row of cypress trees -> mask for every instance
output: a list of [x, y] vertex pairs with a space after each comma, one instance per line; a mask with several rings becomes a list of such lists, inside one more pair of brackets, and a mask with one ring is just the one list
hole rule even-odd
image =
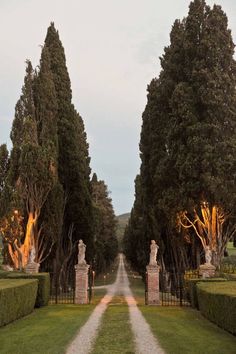
[[[83, 121], [72, 103], [72, 96], [71, 85], [66, 63], [64, 49], [55, 26], [52, 22], [47, 33], [41, 56], [39, 67], [35, 71], [30, 61], [27, 61], [26, 74], [21, 96], [16, 105], [15, 116], [12, 127], [11, 136], [13, 147], [8, 159], [6, 146], [2, 145], [0, 150], [1, 170], [1, 233], [3, 234], [5, 262], [13, 263], [16, 268], [24, 268], [28, 261], [33, 245], [36, 250], [36, 261], [41, 263], [41, 269], [58, 271], [58, 269], [72, 269], [76, 261], [78, 252], [77, 248], [78, 240], [82, 239], [87, 246], [86, 258], [90, 264], [96, 255], [95, 244], [95, 229], [97, 225], [95, 218], [97, 211], [93, 198], [90, 177], [91, 170], [87, 139]], [[112, 252], [107, 255], [104, 250], [103, 258], [108, 257], [108, 263], [112, 261], [115, 256]], [[115, 237], [115, 224], [111, 224], [109, 229], [110, 237]], [[114, 216], [112, 204], [107, 214]], [[99, 233], [100, 242], [103, 242], [103, 235]]]
[[176, 19], [170, 34], [170, 45], [164, 49], [164, 54], [160, 59], [162, 69], [158, 78], [153, 79], [148, 87], [147, 105], [144, 111], [140, 143], [141, 161], [141, 168], [135, 182], [136, 194], [129, 224], [125, 233], [124, 244], [127, 257], [140, 272], [144, 272], [148, 260], [150, 240], [155, 239], [160, 247], [158, 257], [163, 268], [178, 270], [197, 267], [203, 259], [205, 246], [209, 246], [212, 252], [213, 263], [218, 266], [222, 257], [228, 240], [235, 234], [236, 188], [236, 64], [234, 58], [234, 46], [226, 15], [220, 6], [214, 5], [211, 9], [204, 0], [195, 0], [190, 3], [188, 15], [181, 21]]

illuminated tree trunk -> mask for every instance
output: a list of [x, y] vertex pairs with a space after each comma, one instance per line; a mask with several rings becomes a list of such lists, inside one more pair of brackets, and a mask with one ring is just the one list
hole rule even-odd
[[35, 236], [36, 229], [36, 225], [38, 217], [37, 218], [37, 213], [33, 213], [31, 210], [28, 215], [28, 219], [27, 224], [25, 237], [24, 244], [24, 266], [26, 266], [27, 265], [31, 249], [35, 244], [35, 240], [36, 234]]
[[202, 202], [200, 208], [199, 213], [195, 208], [193, 212], [193, 217], [186, 211], [181, 213], [179, 216], [180, 218], [179, 220], [182, 227], [186, 229], [193, 229], [195, 233], [201, 241], [204, 251], [207, 245], [209, 246], [212, 253], [212, 262], [215, 266], [219, 266], [222, 257], [228, 240], [228, 233], [223, 234], [223, 226], [226, 219], [226, 215], [220, 207], [216, 206], [211, 206], [206, 202]]

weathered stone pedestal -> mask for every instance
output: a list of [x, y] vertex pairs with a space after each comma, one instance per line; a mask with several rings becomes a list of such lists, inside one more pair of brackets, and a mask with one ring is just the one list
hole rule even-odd
[[76, 274], [76, 278], [75, 297], [75, 304], [87, 304], [88, 302], [88, 271], [90, 266], [85, 263], [86, 264], [78, 264], [75, 266]]
[[160, 267], [157, 265], [149, 265], [146, 267], [147, 273], [147, 304], [150, 305], [160, 305], [159, 290], [159, 273]]
[[31, 262], [27, 264], [25, 268], [25, 272], [28, 273], [38, 273], [39, 271], [40, 264], [35, 262]]
[[203, 278], [207, 278], [214, 277], [215, 275], [216, 267], [213, 265], [209, 263], [205, 263], [205, 264], [200, 265], [199, 270], [199, 275], [203, 276], [201, 277]]

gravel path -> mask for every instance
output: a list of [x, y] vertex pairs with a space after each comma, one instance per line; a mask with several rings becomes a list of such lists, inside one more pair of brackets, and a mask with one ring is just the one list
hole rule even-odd
[[93, 347], [100, 325], [103, 313], [104, 313], [109, 303], [112, 299], [116, 292], [120, 282], [120, 270], [121, 264], [119, 264], [117, 275], [115, 283], [107, 287], [108, 291], [107, 293], [96, 307], [85, 324], [79, 331], [77, 335], [68, 348], [65, 354], [86, 354], [90, 353]]
[[132, 327], [132, 330], [134, 334], [136, 347], [136, 353], [141, 354], [163, 354], [165, 353], [152, 333], [150, 327], [143, 316], [140, 310], [138, 309], [136, 301], [133, 296], [132, 292], [130, 288], [127, 274], [124, 267], [123, 256], [121, 256], [120, 263], [120, 268], [122, 283], [122, 287], [124, 296], [129, 307], [130, 318]]
[[164, 352], [153, 335], [149, 326], [138, 308], [130, 288], [127, 274], [124, 267], [123, 255], [120, 255], [120, 260], [116, 280], [114, 284], [108, 287], [108, 293], [103, 297], [101, 301], [96, 307], [85, 324], [80, 330], [77, 335], [68, 348], [66, 354], [88, 354], [92, 351], [98, 332], [101, 322], [102, 316], [114, 295], [123, 294], [129, 307], [129, 311], [131, 324], [134, 335], [136, 347], [136, 354], [164, 354]]

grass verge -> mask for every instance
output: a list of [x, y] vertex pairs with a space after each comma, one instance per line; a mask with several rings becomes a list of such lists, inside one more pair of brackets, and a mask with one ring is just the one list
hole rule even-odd
[[204, 318], [202, 316], [198, 311], [192, 309], [176, 307], [151, 307], [147, 306], [140, 308], [145, 318], [150, 325], [153, 332], [157, 337], [164, 350], [169, 354], [197, 354], [201, 353], [208, 354], [235, 354], [236, 342], [236, 338], [233, 336], [222, 330]]
[[52, 305], [35, 310], [32, 314], [7, 326], [0, 329], [1, 354], [64, 354], [66, 348], [78, 330], [85, 322], [88, 318], [93, 308], [92, 306], [60, 305]]
[[202, 353], [207, 354], [236, 354], [236, 337], [221, 329], [203, 317], [200, 312], [190, 308], [178, 307], [144, 306], [144, 284], [141, 279], [135, 279], [129, 276], [130, 285], [136, 300], [146, 320], [149, 324], [154, 334], [167, 354], [198, 354]]
[[123, 304], [123, 300], [118, 297], [115, 297], [111, 304], [109, 304], [108, 308], [105, 313], [102, 320], [102, 325], [98, 334], [94, 349], [91, 354], [135, 354], [135, 347], [133, 339], [133, 335], [131, 329], [129, 318], [128, 306]]
[[80, 328], [87, 320], [96, 305], [105, 294], [105, 290], [101, 289], [95, 291], [96, 292], [91, 305], [52, 305], [37, 309], [31, 314], [0, 329], [0, 354], [64, 354], [67, 347]]

